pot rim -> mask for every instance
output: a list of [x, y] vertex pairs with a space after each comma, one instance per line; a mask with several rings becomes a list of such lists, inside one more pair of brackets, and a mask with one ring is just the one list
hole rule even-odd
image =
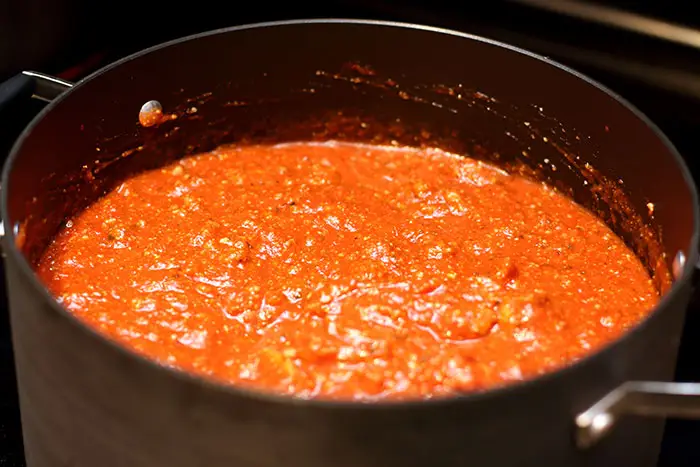
[[210, 36], [245, 30], [312, 24], [346, 24], [398, 28], [442, 34], [491, 45], [523, 55], [570, 74], [596, 88], [623, 106], [651, 130], [672, 155], [691, 194], [694, 215], [693, 233], [682, 272], [651, 312], [637, 325], [614, 340], [574, 362], [532, 378], [508, 383], [480, 391], [453, 394], [449, 396], [427, 399], [387, 400], [360, 402], [351, 399], [301, 398], [266, 390], [245, 388], [179, 369], [165, 366], [107, 337], [78, 318], [58, 303], [38, 278], [29, 263], [16, 245], [14, 228], [10, 226], [7, 188], [0, 191], [0, 218], [5, 226], [4, 253], [17, 263], [19, 272], [41, 298], [47, 301], [55, 312], [67, 319], [77, 328], [135, 362], [178, 379], [183, 383], [199, 385], [206, 389], [227, 395], [259, 400], [263, 402], [301, 406], [310, 408], [352, 410], [423, 409], [458, 403], [476, 403], [486, 399], [516, 395], [528, 389], [566, 376], [596, 358], [604, 358], [621, 346], [624, 342], [647, 327], [651, 318], [669, 307], [670, 303], [694, 274], [700, 242], [700, 207], [697, 190], [687, 165], [671, 141], [650, 119], [628, 101], [596, 81], [568, 67], [546, 57], [512, 45], [475, 35], [444, 28], [411, 23], [377, 20], [327, 18], [329, 19], [301, 19], [255, 23], [218, 29], [179, 38], [147, 48], [111, 63], [85, 77], [50, 103], [38, 113], [17, 138], [3, 166], [0, 187], [7, 187], [12, 169], [25, 140], [30, 137], [34, 127], [61, 102], [77, 91], [86, 83], [129, 61], [177, 44]]

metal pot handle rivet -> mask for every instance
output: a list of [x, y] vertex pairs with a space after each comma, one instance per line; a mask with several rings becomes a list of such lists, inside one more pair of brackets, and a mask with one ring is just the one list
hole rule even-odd
[[161, 104], [156, 100], [151, 100], [142, 105], [139, 114], [139, 120], [140, 124], [144, 127], [148, 127], [155, 126], [163, 120], [163, 108]]
[[674, 279], [679, 279], [682, 275], [685, 266], [686, 260], [685, 255], [683, 251], [678, 251], [676, 255], [672, 264], [672, 272]]

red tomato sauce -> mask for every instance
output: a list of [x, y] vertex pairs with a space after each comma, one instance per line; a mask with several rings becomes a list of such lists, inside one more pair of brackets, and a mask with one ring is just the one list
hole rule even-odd
[[294, 143], [272, 146], [225, 147], [132, 177], [67, 223], [49, 247], [38, 267], [38, 274], [63, 305], [85, 322], [122, 344], [165, 365], [237, 385], [300, 396], [370, 400], [381, 398], [423, 398], [481, 389], [538, 375], [571, 362], [614, 339], [645, 316], [660, 298], [642, 264], [615, 234], [592, 214], [547, 186], [505, 173], [492, 166], [442, 151], [335, 143]]

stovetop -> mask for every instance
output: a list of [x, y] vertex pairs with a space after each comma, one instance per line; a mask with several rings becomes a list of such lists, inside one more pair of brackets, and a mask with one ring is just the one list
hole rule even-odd
[[[588, 74], [636, 104], [662, 128], [684, 154], [696, 180], [700, 180], [700, 160], [692, 156], [700, 152], [700, 140], [695, 136], [700, 125], [700, 49], [666, 38], [627, 29], [625, 24], [610, 24], [607, 20], [616, 16], [604, 11], [595, 11], [585, 19], [570, 12], [557, 11], [561, 6], [624, 5], [634, 13], [652, 15], [651, 29], [661, 28], [659, 21], [677, 21], [700, 36], [700, 22], [674, 2], [672, 8], [653, 0], [580, 2], [568, 0], [528, 0], [483, 2], [468, 9], [443, 0], [421, 1], [358, 0], [330, 1], [321, 7], [300, 2], [272, 13], [263, 10], [265, 6], [242, 13], [233, 3], [223, 4], [200, 0], [198, 9], [168, 12], [168, 24], [159, 21], [164, 6], [161, 1], [141, 5], [136, 23], [149, 25], [148, 31], [95, 42], [93, 47], [81, 47], [78, 55], [69, 53], [38, 71], [59, 74], [65, 79], [76, 80], [102, 65], [145, 47], [184, 35], [231, 25], [262, 21], [309, 17], [359, 17], [423, 23], [475, 33], [514, 44], [554, 58]], [[5, 295], [4, 271], [0, 268], [0, 330], [0, 467], [25, 467]], [[670, 421], [667, 426], [658, 467], [700, 466], [700, 450], [696, 447], [700, 434], [700, 421]], [[675, 379], [683, 381], [700, 381], [700, 367], [694, 355], [700, 355], [700, 301], [694, 301], [689, 310]], [[21, 129], [42, 106], [32, 101], [11, 121], [3, 122], [0, 134], [0, 155], [5, 155]], [[122, 14], [120, 18], [126, 21], [128, 15]]]
[[25, 467], [24, 463], [21, 430], [19, 419], [16, 384], [9, 329], [7, 325], [7, 312], [5, 296], [5, 280], [3, 271], [0, 297], [3, 305], [0, 311], [0, 319], [2, 323], [0, 327], [0, 467]]

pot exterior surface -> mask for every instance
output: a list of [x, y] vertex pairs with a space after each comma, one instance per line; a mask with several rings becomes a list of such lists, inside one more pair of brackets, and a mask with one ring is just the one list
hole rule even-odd
[[[206, 150], [222, 142], [317, 137], [419, 142], [398, 127], [425, 130], [454, 150], [499, 152], [499, 161], [530, 152], [561, 162], [559, 173], [542, 177], [580, 184], [575, 168], [565, 166], [572, 151], [609, 176], [623, 178], [635, 207], [657, 201], [656, 221], [664, 230], [662, 249], [672, 257], [680, 249], [695, 263], [695, 195], [677, 155], [663, 137], [625, 105], [578, 76], [545, 61], [490, 42], [434, 30], [373, 23], [303, 22], [219, 32], [170, 45], [127, 60], [85, 81], [49, 107], [17, 144], [5, 173], [3, 222], [22, 231], [23, 254], [17, 251], [15, 234], [4, 237], [12, 329], [28, 467], [191, 467], [195, 466], [288, 467], [351, 467], [496, 465], [501, 466], [653, 466], [663, 430], [662, 420], [622, 420], [604, 441], [587, 451], [577, 450], [572, 440], [575, 415], [624, 381], [671, 379], [691, 282], [682, 279], [647, 321], [609, 347], [567, 369], [527, 383], [470, 396], [421, 403], [362, 405], [307, 402], [241, 392], [166, 370], [117, 347], [66, 314], [38, 284], [28, 266], [68, 214], [100, 194], [122, 175], [153, 166], [184, 153]], [[178, 118], [159, 129], [143, 129], [136, 125], [139, 107], [154, 98]], [[97, 164], [85, 185], [81, 168], [108, 154], [114, 155], [109, 164]], [[306, 115], [320, 116], [287, 134], [283, 128]], [[342, 126], [366, 117], [373, 119], [367, 131]], [[585, 191], [573, 193], [583, 205], [591, 200]]]

